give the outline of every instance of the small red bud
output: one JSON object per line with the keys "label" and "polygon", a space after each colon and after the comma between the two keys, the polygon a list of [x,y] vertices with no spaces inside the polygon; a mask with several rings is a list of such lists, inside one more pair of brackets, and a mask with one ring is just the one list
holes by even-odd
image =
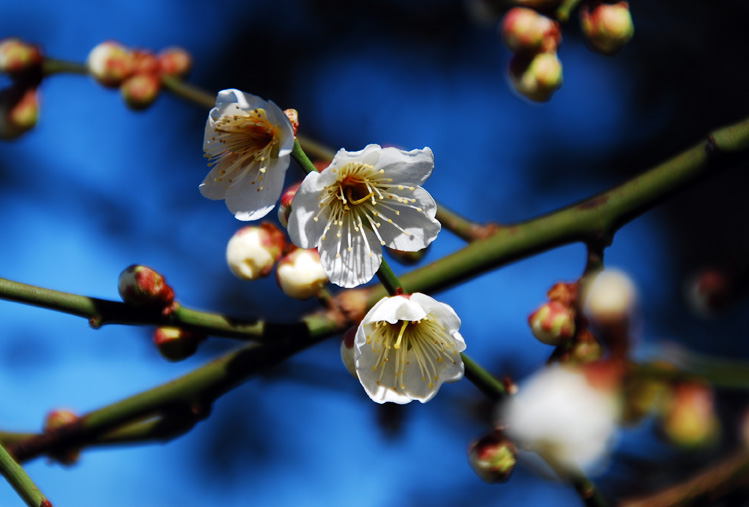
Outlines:
{"label": "small red bud", "polygon": [[164,49],[157,55],[159,71],[163,74],[183,78],[188,75],[192,67],[192,58],[189,52],[182,48],[176,47]]}
{"label": "small red bud", "polygon": [[31,129],[36,125],[39,113],[39,95],[36,88],[28,88],[14,84],[7,88],[0,91],[0,139],[9,140],[16,139]]}
{"label": "small red bud", "polygon": [[252,280],[268,276],[271,272],[275,263],[279,260],[286,248],[286,237],[275,225],[268,223],[263,223],[258,226],[247,226],[240,229],[232,236],[227,245],[226,254],[227,264],[234,275],[241,279]]}
{"label": "small red bud", "polygon": [[469,449],[469,463],[478,476],[487,483],[497,483],[506,482],[511,476],[516,464],[516,450],[514,445],[499,432],[496,431],[474,442]]}
{"label": "small red bud", "polygon": [[180,361],[193,355],[197,350],[199,343],[205,339],[204,335],[198,334],[181,328],[164,326],[156,329],[153,337],[154,343],[163,357],[171,361]]}
{"label": "small red bud", "polygon": [[131,109],[138,110],[142,110],[147,108],[153,104],[158,97],[161,86],[161,79],[156,73],[139,73],[130,77],[124,81],[120,88],[121,94],[125,102]]}
{"label": "small red bud", "polygon": [[43,59],[42,54],[38,46],[33,45],[23,41],[18,38],[13,37],[0,40],[0,72],[4,72],[12,74],[20,74],[40,67]]}
{"label": "small red bud", "polygon": [[114,41],[105,41],[92,49],[87,58],[87,66],[90,73],[98,82],[107,87],[119,87],[123,81],[134,73],[135,67],[135,60],[133,52],[124,46]]}
{"label": "small red bud", "polygon": [[296,137],[299,125],[298,112],[296,109],[287,109],[283,111],[290,121],[292,125],[294,134]]}
{"label": "small red bud", "polygon": [[502,37],[508,47],[514,52],[555,52],[561,42],[561,31],[559,27],[559,23],[531,9],[516,7],[509,10],[503,19],[501,26]]}
{"label": "small red bud", "polygon": [[328,278],[323,269],[318,251],[314,249],[302,249],[296,248],[280,259],[276,271],[276,280],[283,293],[293,298],[304,300],[312,297],[318,294],[328,282]]}
{"label": "small red bud", "polygon": [[542,102],[550,100],[552,96],[563,84],[562,64],[555,53],[540,53],[533,55],[522,53],[516,53],[509,64],[509,76],[512,84],[517,92],[533,101]]}
{"label": "small red bud", "polygon": [[278,217],[280,222],[284,227],[288,227],[288,221],[291,211],[292,201],[302,182],[297,183],[292,185],[285,190],[281,197],[278,209]]}
{"label": "small red bud", "polygon": [[661,428],[665,436],[673,443],[680,446],[691,448],[705,446],[715,442],[719,434],[720,424],[714,409],[713,393],[710,387],[704,384],[692,383],[685,383],[672,386],[670,396],[664,407],[661,419]]}
{"label": "small red bud", "polygon": [[[67,425],[75,423],[79,418],[76,413],[68,409],[56,409],[51,411],[46,415],[43,430],[46,433]],[[50,458],[66,466],[74,464],[78,461],[80,454],[80,449],[76,448],[57,453],[51,454]]]}
{"label": "small red bud", "polygon": [[358,326],[351,326],[345,333],[341,341],[341,350],[340,348],[342,362],[352,376],[358,379],[354,359],[354,343],[358,328]]}
{"label": "small red bud", "polygon": [[574,316],[569,308],[556,301],[551,301],[541,306],[533,313],[529,316],[528,321],[534,335],[538,340],[546,344],[557,346],[569,339],[574,335],[575,327]]}
{"label": "small red bud", "polygon": [[165,278],[160,274],[150,268],[140,265],[132,265],[124,270],[120,275],[119,280],[119,292],[124,302],[128,303],[135,306],[146,306],[158,308],[170,305],[174,299],[174,294],[173,290],[166,282]]}
{"label": "small red bud", "polygon": [[583,33],[591,47],[602,54],[613,54],[619,51],[632,37],[634,33],[634,27],[628,3],[623,1],[615,4],[604,4],[599,1],[595,1],[590,4],[583,5],[580,9],[580,20]]}

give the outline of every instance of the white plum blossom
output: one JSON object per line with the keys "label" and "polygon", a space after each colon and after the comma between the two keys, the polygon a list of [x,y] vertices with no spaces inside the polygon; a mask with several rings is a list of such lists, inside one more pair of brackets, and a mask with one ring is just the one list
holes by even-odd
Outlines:
{"label": "white plum blossom", "polygon": [[434,397],[441,385],[461,379],[464,373],[464,367],[460,354],[466,348],[464,340],[459,331],[460,319],[451,307],[421,293],[384,297],[370,309],[358,327],[354,343],[354,359],[357,376],[369,397],[377,403],[391,402],[402,404],[417,400],[423,403]]}
{"label": "white plum blossom", "polygon": [[294,142],[294,129],[289,119],[275,103],[235,89],[227,89],[218,93],[215,107],[210,111],[205,128],[203,150],[212,168],[200,186],[201,195],[213,200],[225,200],[228,208],[237,219],[246,221],[260,219],[272,209],[280,197]]}
{"label": "white plum blossom", "polygon": [[566,470],[573,472],[581,470],[588,473],[595,471],[593,467],[602,463],[615,441],[617,425],[621,407],[615,389],[591,385],[583,371],[559,365],[553,365],[546,368],[521,385],[518,393],[509,399],[501,408],[498,423],[507,425],[506,434],[518,444],[551,460]]}
{"label": "white plum blossom", "polygon": [[434,165],[433,153],[429,148],[407,151],[370,144],[361,151],[351,152],[341,149],[328,167],[321,172],[308,174],[294,197],[288,228],[292,242],[303,248],[318,248],[323,266],[331,282],[343,287],[354,287],[370,281],[382,262],[382,245],[405,251],[417,251],[423,249],[435,239],[441,227],[435,217],[436,205],[433,199],[420,185],[431,175]]}

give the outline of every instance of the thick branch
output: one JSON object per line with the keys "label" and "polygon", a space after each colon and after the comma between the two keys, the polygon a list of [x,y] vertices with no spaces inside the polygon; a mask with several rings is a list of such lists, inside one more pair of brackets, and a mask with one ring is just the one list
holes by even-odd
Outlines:
{"label": "thick branch", "polygon": [[42,492],[38,489],[22,467],[18,464],[4,447],[0,444],[0,472],[29,507],[52,507],[52,504],[46,498]]}

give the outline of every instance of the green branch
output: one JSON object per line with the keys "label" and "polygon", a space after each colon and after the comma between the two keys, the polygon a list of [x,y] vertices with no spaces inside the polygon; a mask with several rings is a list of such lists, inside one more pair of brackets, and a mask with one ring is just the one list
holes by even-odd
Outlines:
{"label": "green branch", "polygon": [[52,507],[52,504],[48,501],[44,495],[36,486],[22,467],[18,464],[4,447],[0,444],[0,472],[3,476],[29,507]]}
{"label": "green branch", "polygon": [[[749,147],[749,118],[738,123],[715,131],[707,139],[665,162],[617,187],[557,211],[522,223],[501,226],[486,239],[474,241],[459,251],[403,276],[401,281],[413,291],[430,293],[441,290],[490,270],[550,249],[575,242],[581,242],[608,245],[616,231],[625,224],[658,204],[679,190],[722,168],[747,158]],[[373,288],[369,301],[372,305],[383,296],[383,289]]]}

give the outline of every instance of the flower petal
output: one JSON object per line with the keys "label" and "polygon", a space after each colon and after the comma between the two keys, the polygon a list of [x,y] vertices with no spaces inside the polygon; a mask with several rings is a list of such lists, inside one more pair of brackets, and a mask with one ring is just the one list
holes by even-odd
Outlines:
{"label": "flower petal", "polygon": [[344,224],[339,238],[336,231],[332,229],[327,232],[324,239],[320,239],[318,249],[320,253],[322,265],[331,282],[345,288],[355,287],[371,280],[381,264],[382,258],[382,250],[379,242],[370,229],[359,229],[363,232],[356,232],[350,220]]}
{"label": "flower petal", "polygon": [[[287,229],[292,242],[302,248],[316,248],[327,224],[328,216],[327,210],[320,211],[319,197],[325,181],[321,173],[309,173],[305,178],[293,198]],[[313,219],[320,213],[317,222]]]}
{"label": "flower petal", "polygon": [[428,147],[418,150],[405,151],[390,147],[382,149],[376,169],[381,169],[385,171],[389,178],[392,178],[394,183],[399,183],[404,182],[419,185],[423,184],[431,175],[434,167],[434,156],[432,150]]}
{"label": "flower petal", "polygon": [[272,159],[261,183],[258,178],[259,172],[257,168],[252,168],[240,179],[228,187],[225,198],[227,207],[235,216],[239,220],[246,221],[259,219],[268,214],[275,205],[282,191],[286,169],[288,165],[288,157]]}
{"label": "flower petal", "polygon": [[422,187],[417,187],[412,191],[406,190],[400,193],[406,198],[415,199],[415,202],[402,203],[392,199],[386,204],[378,204],[378,208],[382,208],[379,215],[383,218],[382,225],[379,231],[387,246],[404,251],[418,251],[429,245],[437,236],[441,229],[441,225],[434,217],[436,213],[436,204],[432,197]]}

